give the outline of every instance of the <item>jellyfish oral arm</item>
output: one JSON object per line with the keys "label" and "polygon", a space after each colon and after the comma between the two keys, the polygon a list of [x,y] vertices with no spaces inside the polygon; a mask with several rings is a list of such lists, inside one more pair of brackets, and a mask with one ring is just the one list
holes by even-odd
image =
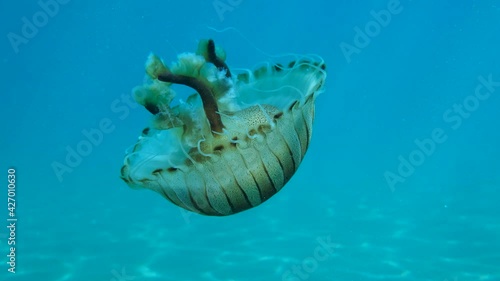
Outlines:
{"label": "jellyfish oral arm", "polygon": [[228,78],[231,78],[231,73],[227,65],[222,59],[217,56],[216,51],[215,45],[214,41],[210,39],[207,43],[207,49],[206,60],[215,65],[218,69],[226,71],[226,75],[224,75]]}
{"label": "jellyfish oral arm", "polygon": [[[209,122],[212,132],[219,133],[214,135],[219,135],[223,132],[224,126],[221,119],[217,103],[215,99],[215,95],[209,81],[208,81],[202,77],[196,77],[178,74],[174,74],[158,59],[150,76],[164,82],[184,85],[192,88],[200,95],[206,116]],[[219,57],[217,55],[214,41],[210,39],[211,40],[200,42],[201,55],[203,55],[207,62],[211,63],[218,69],[225,72],[226,78],[231,78],[231,73],[226,63]],[[157,108],[149,106],[148,110],[154,114],[159,113],[154,109]]]}
{"label": "jellyfish oral arm", "polygon": [[205,82],[200,79],[193,77],[182,75],[176,75],[168,72],[158,75],[158,79],[159,81],[185,85],[194,89],[200,95],[203,105],[205,113],[210,124],[211,130],[219,133],[223,132],[224,125],[222,123],[221,118],[218,112],[218,106],[213,93],[210,87]]}

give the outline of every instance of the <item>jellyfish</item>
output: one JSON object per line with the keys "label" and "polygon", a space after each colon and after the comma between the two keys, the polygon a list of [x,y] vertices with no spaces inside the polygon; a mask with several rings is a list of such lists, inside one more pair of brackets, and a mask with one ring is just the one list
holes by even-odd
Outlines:
{"label": "jellyfish", "polygon": [[[147,82],[133,89],[134,100],[152,114],[152,121],[143,131],[137,142],[126,154],[120,177],[132,188],[153,190],[174,204],[189,211],[208,216],[228,216],[258,206],[280,191],[296,172],[304,157],[311,141],[315,108],[315,99],[322,92],[326,76],[325,64],[321,58],[316,56],[299,56],[287,65],[268,63],[252,71],[245,70],[238,73],[231,71],[227,64],[225,51],[211,40],[200,40],[197,52],[180,54],[175,62],[168,68],[157,55],[150,54],[146,63]],[[191,88],[196,92],[183,101],[171,106],[176,94],[171,87],[177,84]]]}

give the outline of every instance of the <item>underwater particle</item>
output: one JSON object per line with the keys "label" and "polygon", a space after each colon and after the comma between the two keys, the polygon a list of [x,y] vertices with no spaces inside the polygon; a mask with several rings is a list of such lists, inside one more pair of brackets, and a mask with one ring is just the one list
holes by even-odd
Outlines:
{"label": "underwater particle", "polygon": [[[149,78],[145,84],[137,87],[133,90],[136,101],[153,115],[152,122],[142,133],[133,149],[126,154],[120,177],[132,188],[145,188],[155,191],[173,203],[187,210],[204,215],[223,216],[234,214],[260,205],[282,189],[298,168],[307,150],[311,140],[315,98],[322,90],[326,75],[324,62],[318,57],[300,57],[286,66],[279,64],[269,65],[241,74],[232,73],[225,61],[226,53],[211,40],[201,40],[196,53],[182,53],[171,67],[167,67],[156,55],[151,54],[146,63],[146,73]],[[169,106],[176,94],[171,87],[175,84],[185,85],[197,91],[185,101],[173,107]]]}

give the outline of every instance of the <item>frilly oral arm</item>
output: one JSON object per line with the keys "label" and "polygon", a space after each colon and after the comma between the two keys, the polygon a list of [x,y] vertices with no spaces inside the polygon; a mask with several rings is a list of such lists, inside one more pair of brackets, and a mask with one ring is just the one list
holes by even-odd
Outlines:
{"label": "frilly oral arm", "polygon": [[[195,77],[184,75],[175,74],[170,71],[157,56],[151,54],[148,65],[146,70],[147,74],[153,79],[157,79],[162,82],[185,85],[192,88],[197,91],[201,98],[206,116],[208,120],[212,131],[218,133],[222,133],[224,126],[218,111],[218,105],[215,99],[213,88],[207,80],[200,77]],[[207,62],[214,64],[219,70],[225,71],[227,79],[231,77],[231,73],[225,62],[216,53],[215,45],[213,40],[209,40],[207,41],[201,41],[200,44],[201,54]],[[148,110],[154,114],[155,110],[149,106]],[[206,44],[206,48],[202,47]]]}

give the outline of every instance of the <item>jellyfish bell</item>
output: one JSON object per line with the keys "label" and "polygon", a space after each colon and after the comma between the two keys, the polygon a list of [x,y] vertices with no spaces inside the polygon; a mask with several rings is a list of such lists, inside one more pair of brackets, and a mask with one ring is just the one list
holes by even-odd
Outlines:
{"label": "jellyfish bell", "polygon": [[[234,214],[260,205],[282,189],[298,168],[311,141],[315,97],[322,91],[326,76],[325,65],[320,58],[299,57],[286,66],[279,64],[267,64],[255,70],[236,74],[231,71],[225,62],[226,54],[213,40],[201,40],[197,52],[180,54],[177,61],[169,68],[155,55],[151,54],[146,63],[147,82],[133,90],[135,100],[153,115],[151,125],[144,129],[133,149],[126,154],[120,177],[131,187],[152,189],[173,203],[187,210],[205,215],[222,216]],[[176,94],[172,88],[174,84],[186,85],[196,92],[177,105],[170,106]]]}

